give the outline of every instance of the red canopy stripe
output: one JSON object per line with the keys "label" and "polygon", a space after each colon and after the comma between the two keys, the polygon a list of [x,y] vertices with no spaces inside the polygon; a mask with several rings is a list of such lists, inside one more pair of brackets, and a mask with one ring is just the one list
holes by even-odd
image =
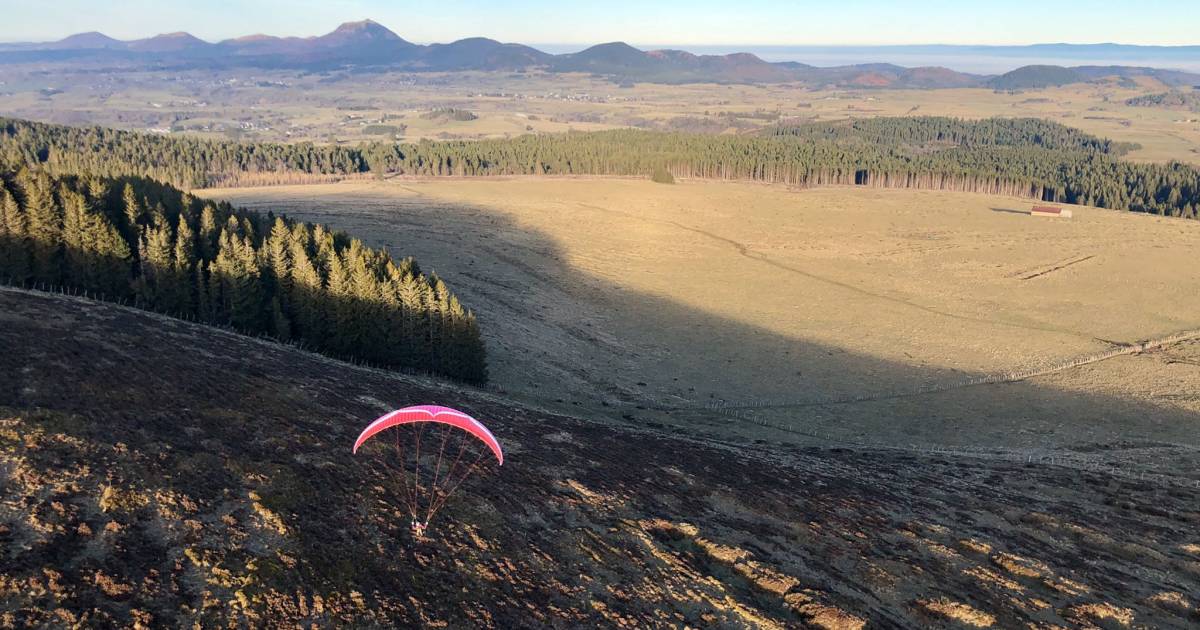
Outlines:
{"label": "red canopy stripe", "polygon": [[355,441],[353,449],[354,454],[368,440],[375,435],[389,428],[404,424],[419,422],[432,422],[444,424],[463,429],[484,443],[494,454],[499,464],[503,464],[503,452],[498,441],[484,425],[467,414],[451,408],[434,405],[419,405],[403,408],[386,414],[375,420],[364,429]]}

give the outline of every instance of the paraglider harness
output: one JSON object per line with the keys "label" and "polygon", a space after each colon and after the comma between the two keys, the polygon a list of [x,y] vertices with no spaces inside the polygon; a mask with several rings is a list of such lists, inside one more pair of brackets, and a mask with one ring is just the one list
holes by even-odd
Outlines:
{"label": "paraglider harness", "polygon": [[418,539],[424,539],[426,531],[428,527],[428,521],[421,521],[414,518],[412,521],[411,527],[414,537]]}

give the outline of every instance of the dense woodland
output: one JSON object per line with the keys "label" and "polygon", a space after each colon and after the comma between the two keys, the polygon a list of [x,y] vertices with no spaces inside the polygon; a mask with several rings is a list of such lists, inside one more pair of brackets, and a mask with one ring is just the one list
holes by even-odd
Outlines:
{"label": "dense woodland", "polygon": [[1126,105],[1141,107],[1155,107],[1171,109],[1185,109],[1200,112],[1200,90],[1195,91],[1174,91],[1131,98],[1125,101]]}
{"label": "dense woodland", "polygon": [[474,113],[468,110],[461,109],[450,107],[440,107],[421,114],[421,118],[430,120],[443,119],[458,121],[470,121],[475,120],[479,117]]}
{"label": "dense woodland", "polygon": [[282,181],[301,175],[320,177],[400,174],[438,176],[573,174],[650,176],[657,168],[667,168],[674,176],[765,181],[799,186],[844,185],[974,191],[1194,218],[1200,205],[1200,170],[1185,164],[1134,164],[1119,159],[1132,145],[1113,143],[1052,122],[1036,119],[991,119],[968,121],[939,117],[873,118],[836,124],[821,123],[773,128],[760,135],[707,135],[630,130],[523,136],[507,139],[406,144],[372,143],[357,146],[246,144],[88,128],[76,128],[0,119],[0,163],[13,168],[37,166],[59,174],[86,173],[107,176],[153,176],[183,187]]}
{"label": "dense woodland", "polygon": [[50,285],[89,291],[111,300],[128,300],[143,308],[304,344],[334,356],[355,358],[387,366],[434,372],[476,384],[487,380],[484,350],[476,320],[436,275],[425,276],[412,259],[399,260],[325,227],[233,209],[146,179],[61,176],[26,169],[17,173],[0,171],[0,281],[25,286]]}
{"label": "dense woodland", "polygon": [[988,85],[998,90],[1023,90],[1065,85],[1086,81],[1088,77],[1075,69],[1052,65],[1028,65],[1013,70],[988,81]]}
{"label": "dense woodland", "polygon": [[361,148],[305,143],[288,144],[250,143],[210,140],[184,135],[143,134],[97,127],[71,127],[0,118],[0,166],[13,170],[28,166],[37,166],[54,174],[83,174],[101,177],[145,177],[186,189],[210,186],[240,174],[255,173],[342,175],[367,172]]}
{"label": "dense woodland", "polygon": [[1141,147],[1130,143],[1118,143],[1090,135],[1080,130],[1040,118],[993,118],[978,120],[967,120],[945,117],[889,117],[885,118],[869,118],[837,123],[812,123],[776,127],[769,131],[773,135],[803,138],[812,141],[827,140],[897,148],[929,146],[936,143],[969,149],[990,146],[1033,147],[1056,151],[1091,151],[1122,156],[1129,151]]}

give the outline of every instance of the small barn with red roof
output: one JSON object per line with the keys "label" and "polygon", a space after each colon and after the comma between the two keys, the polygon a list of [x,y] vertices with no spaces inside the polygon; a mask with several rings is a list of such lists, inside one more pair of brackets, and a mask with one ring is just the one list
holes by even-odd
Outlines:
{"label": "small barn with red roof", "polygon": [[1034,206],[1030,212],[1031,216],[1039,217],[1060,218],[1071,218],[1072,215],[1071,210],[1053,206]]}

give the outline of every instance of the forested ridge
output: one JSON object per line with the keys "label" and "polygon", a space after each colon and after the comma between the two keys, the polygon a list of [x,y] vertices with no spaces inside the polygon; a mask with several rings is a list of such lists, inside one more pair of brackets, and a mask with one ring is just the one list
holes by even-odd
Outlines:
{"label": "forested ridge", "polygon": [[220,182],[224,177],[244,173],[295,173],[341,175],[368,171],[361,149],[308,143],[284,144],[235,142],[211,140],[184,135],[167,136],[132,132],[99,127],[72,127],[0,118],[0,165],[15,170],[23,166],[37,166],[54,174],[84,174],[105,177],[145,177],[184,188],[201,188]]}
{"label": "forested ridge", "polygon": [[919,117],[882,117],[832,123],[810,123],[795,125],[781,125],[768,130],[771,135],[796,137],[811,140],[827,140],[841,142],[854,142],[892,147],[911,147],[929,143],[945,143],[968,149],[989,146],[1035,147],[1051,150],[1092,151],[1120,156],[1140,146],[1130,143],[1117,143],[1088,134],[1080,130],[1040,118],[991,118],[979,120],[966,120],[948,117],[923,116]]}
{"label": "forested ridge", "polygon": [[1200,111],[1200,91],[1172,91],[1163,93],[1135,97],[1125,100],[1126,105],[1138,107],[1159,107],[1164,108],[1187,109],[1194,111]]}
{"label": "forested ridge", "polygon": [[484,350],[476,321],[437,275],[425,275],[411,258],[399,260],[322,226],[234,209],[228,204],[199,199],[148,179],[66,175],[61,177],[26,169],[19,172],[0,172],[0,281],[23,286],[55,286],[86,290],[111,300],[130,301],[143,308],[301,343],[333,356],[355,358],[386,366],[434,372],[478,384],[487,380]]}
{"label": "forested ridge", "polygon": [[522,136],[506,139],[404,143],[364,143],[355,147],[307,144],[242,144],[176,136],[150,135],[96,128],[74,128],[0,118],[0,162],[13,168],[36,165],[55,173],[93,173],[106,176],[147,175],[185,187],[285,181],[288,174],[338,175],[387,174],[446,176],[574,174],[646,176],[663,167],[678,177],[753,180],[801,186],[844,185],[972,191],[1194,218],[1200,205],[1200,170],[1184,163],[1134,164],[1119,159],[1132,145],[1114,143],[1053,122],[1032,118],[967,121],[941,117],[906,117],[781,126],[757,135],[707,135],[629,130]]}

